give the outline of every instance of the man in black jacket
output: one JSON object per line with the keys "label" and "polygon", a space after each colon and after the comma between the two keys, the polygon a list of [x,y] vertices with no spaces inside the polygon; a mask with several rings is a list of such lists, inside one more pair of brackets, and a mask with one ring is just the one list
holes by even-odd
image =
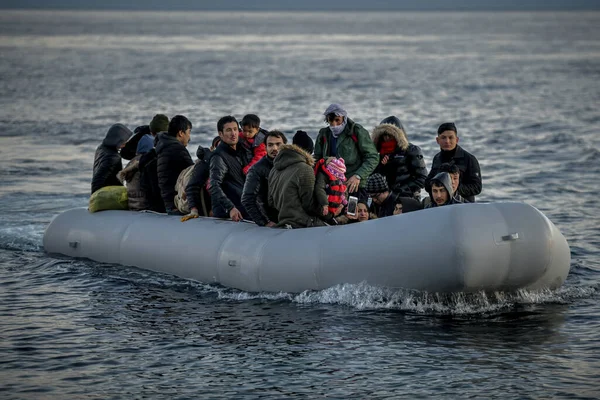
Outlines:
{"label": "man in black jacket", "polygon": [[174,204],[174,197],[176,193],[175,185],[181,171],[193,164],[191,157],[186,148],[190,140],[192,124],[185,116],[177,115],[170,121],[167,132],[158,133],[158,142],[156,146],[158,183],[167,214],[177,214],[179,213]]}
{"label": "man in black jacket", "polygon": [[431,181],[440,171],[441,164],[445,163],[452,162],[459,167],[461,179],[459,186],[456,193],[461,196],[469,202],[475,202],[475,196],[481,194],[482,186],[480,167],[477,159],[458,145],[459,140],[455,123],[443,123],[438,129],[436,141],[440,146],[441,151],[434,156],[431,169],[425,183],[425,189],[431,195]]}
{"label": "man in black jacket", "polygon": [[210,161],[210,186],[209,190],[211,197],[213,216],[219,218],[230,218],[236,222],[250,218],[242,205],[241,200],[245,179],[242,168],[249,163],[241,146],[237,146],[239,138],[239,125],[234,116],[225,116],[218,121],[217,128],[221,141],[215,150]]}
{"label": "man in black jacket", "polygon": [[367,181],[366,190],[373,202],[372,211],[376,214],[378,218],[388,217],[393,215],[397,205],[401,203],[402,214],[422,209],[421,205],[417,200],[412,197],[402,197],[397,193],[390,191],[385,177],[379,173],[375,173],[370,175]]}
{"label": "man in black jacket", "polygon": [[122,164],[121,157],[119,153],[119,149],[123,148],[132,133],[127,127],[122,124],[114,124],[109,129],[101,145],[97,148],[94,159],[93,172],[91,187],[92,194],[100,188],[108,186],[121,186],[122,184],[117,177],[117,173],[123,169]]}
{"label": "man in black jacket", "polygon": [[274,130],[267,133],[265,137],[265,142],[267,154],[254,165],[250,169],[247,175],[241,199],[242,204],[254,222],[259,226],[276,227],[277,219],[278,212],[268,205],[268,180],[269,174],[273,166],[273,162],[278,153],[281,146],[288,142],[283,132]]}

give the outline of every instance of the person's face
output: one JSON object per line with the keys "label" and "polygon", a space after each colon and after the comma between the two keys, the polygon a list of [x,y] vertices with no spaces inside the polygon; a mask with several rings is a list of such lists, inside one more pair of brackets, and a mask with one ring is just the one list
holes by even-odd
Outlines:
{"label": "person's face", "polygon": [[459,185],[460,177],[460,173],[458,172],[456,173],[451,173],[449,174],[451,178],[452,183],[452,187],[453,193],[456,192],[457,189]]}
{"label": "person's face", "polygon": [[221,137],[222,141],[228,145],[232,146],[237,144],[239,137],[239,128],[236,122],[230,122],[223,125],[223,131],[219,132],[219,136]]}
{"label": "person's face", "polygon": [[328,119],[328,121],[329,125],[334,127],[337,126],[342,125],[344,121],[344,117],[342,116],[337,116],[337,115],[332,118]]}
{"label": "person's face", "polygon": [[188,144],[191,138],[191,128],[189,128],[185,131],[179,131],[177,137],[177,138],[180,142],[182,144],[187,147]]}
{"label": "person's face", "polygon": [[242,129],[243,132],[245,137],[250,139],[254,137],[259,132],[259,128],[256,128],[248,126],[243,126]]}
{"label": "person's face", "polygon": [[401,203],[397,203],[399,204],[396,204],[393,213],[393,215],[397,215],[402,214],[402,209],[403,207]]}
{"label": "person's face", "polygon": [[446,151],[450,151],[455,149],[457,144],[459,140],[455,132],[451,130],[446,130],[436,137],[436,141],[439,145],[442,150]]}
{"label": "person's face", "polygon": [[266,143],[267,151],[267,155],[272,159],[273,159],[278,155],[280,147],[284,144],[282,138],[277,137],[273,136],[269,136],[267,139]]}
{"label": "person's face", "polygon": [[357,206],[357,219],[359,222],[366,221],[369,219],[369,213],[366,205],[362,203],[358,203]]}
{"label": "person's face", "polygon": [[387,197],[386,192],[382,192],[384,193],[371,194],[372,201],[377,205],[381,205],[385,200]]}
{"label": "person's face", "polygon": [[449,197],[447,190],[442,186],[432,185],[432,196],[435,203],[439,206],[443,205],[444,204],[448,201],[448,197]]}

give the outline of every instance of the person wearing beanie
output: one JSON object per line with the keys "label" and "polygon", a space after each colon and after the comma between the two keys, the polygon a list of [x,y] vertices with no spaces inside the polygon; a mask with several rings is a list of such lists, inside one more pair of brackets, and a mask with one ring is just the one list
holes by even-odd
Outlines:
{"label": "person wearing beanie", "polygon": [[449,173],[445,172],[441,172],[434,177],[431,181],[431,196],[432,200],[426,208],[431,208],[448,205],[455,204],[461,204],[461,202],[452,196],[452,182]]}
{"label": "person wearing beanie", "polygon": [[145,190],[141,183],[141,172],[139,166],[139,162],[142,156],[150,151],[154,148],[152,136],[148,134],[143,136],[139,139],[136,151],[136,154],[124,169],[118,173],[118,178],[122,183],[125,182],[126,184],[128,199],[128,208],[133,211],[138,211],[150,209],[150,204]]}
{"label": "person wearing beanie", "polygon": [[312,155],[314,151],[314,143],[306,131],[298,130],[293,137],[292,143],[298,146],[306,151]]}
{"label": "person wearing beanie", "polygon": [[324,111],[325,121],[329,126],[320,130],[315,142],[314,157],[318,160],[332,157],[345,159],[347,184],[349,195],[364,199],[368,197],[365,188],[367,178],[372,174],[379,162],[379,155],[366,129],[349,118],[345,109],[339,104],[333,103]]}
{"label": "person wearing beanie", "polygon": [[440,151],[434,156],[429,174],[425,182],[425,189],[431,195],[431,180],[440,172],[440,166],[444,163],[453,163],[460,169],[461,180],[456,193],[461,196],[468,202],[475,202],[475,196],[480,194],[482,189],[482,183],[480,167],[477,158],[458,145],[459,139],[456,125],[452,122],[448,122],[440,125],[437,131],[436,141],[440,147]]}
{"label": "person wearing beanie", "polygon": [[108,186],[121,186],[122,184],[117,177],[118,172],[122,170],[122,162],[119,150],[124,147],[127,141],[131,137],[132,133],[124,124],[114,124],[109,129],[101,145],[99,145],[95,153],[93,168],[93,175],[91,185],[91,192],[92,194],[101,188]]}
{"label": "person wearing beanie", "polygon": [[[413,199],[410,197],[402,197],[395,193],[391,192],[387,184],[385,177],[379,173],[375,173],[368,178],[366,189],[372,199],[373,205],[373,210],[379,218],[390,216],[394,215],[394,211],[396,208],[396,204],[400,203],[403,204],[404,199]],[[414,207],[408,208],[402,213],[419,210],[421,209],[419,202],[415,200],[418,206]]]}
{"label": "person wearing beanie", "polygon": [[169,125],[169,120],[167,116],[163,114],[156,114],[153,118],[149,125],[150,132],[152,136],[156,137],[158,133],[168,131]]}
{"label": "person wearing beanie", "polygon": [[381,121],[380,125],[374,128],[371,137],[379,154],[380,160],[374,172],[382,174],[386,178],[388,185],[392,191],[402,197],[409,197],[420,199],[421,189],[424,187],[427,176],[427,170],[422,151],[419,147],[409,142],[403,128],[400,120],[393,115]]}
{"label": "person wearing beanie", "polygon": [[330,220],[341,213],[343,206],[347,205],[345,194],[347,188],[344,183],[346,179],[345,175],[346,169],[343,158],[333,158],[328,161],[321,159],[315,164],[315,181],[314,194],[319,208],[325,220]]}

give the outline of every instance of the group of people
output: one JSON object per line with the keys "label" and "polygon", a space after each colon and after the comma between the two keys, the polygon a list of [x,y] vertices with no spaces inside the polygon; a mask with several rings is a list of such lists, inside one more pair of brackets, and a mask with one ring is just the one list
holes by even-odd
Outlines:
{"label": "group of people", "polygon": [[[428,173],[421,148],[409,142],[402,122],[395,116],[386,117],[371,133],[348,117],[347,111],[338,104],[331,104],[323,113],[326,126],[320,130],[314,142],[305,131],[296,131],[290,144],[282,131],[262,129],[259,117],[253,114],[245,115],[240,122],[230,114],[217,121],[217,133],[210,148],[197,147],[197,161],[193,161],[187,149],[193,124],[184,116],[178,115],[169,120],[166,115],[157,114],[148,125],[140,126],[132,132],[122,124],[112,125],[95,155],[92,182],[92,193],[104,187],[126,184],[129,208],[136,211],[146,210],[183,216],[182,221],[204,216],[252,221],[258,225],[268,227],[299,228],[359,222],[430,208],[475,201],[482,188],[480,169],[477,159],[461,147],[456,125],[450,122],[439,125],[436,140],[441,149],[434,157]],[[426,189],[428,196],[421,200],[421,189]],[[124,169],[122,159],[130,160]]]}

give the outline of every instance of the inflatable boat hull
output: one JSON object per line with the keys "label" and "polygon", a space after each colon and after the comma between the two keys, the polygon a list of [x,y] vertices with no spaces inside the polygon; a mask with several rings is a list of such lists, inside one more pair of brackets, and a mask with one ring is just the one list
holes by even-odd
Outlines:
{"label": "inflatable boat hull", "polygon": [[338,284],[367,282],[372,285],[437,292],[510,291],[521,289],[558,288],[565,280],[570,268],[570,250],[565,239],[552,222],[534,207],[521,203],[482,203],[441,207],[349,225],[290,230],[265,228],[254,225],[210,218],[200,218],[181,223],[179,217],[132,211],[105,211],[92,214],[83,208],[69,210],[55,217],[45,231],[43,242],[46,252],[98,261],[139,267],[208,283],[215,283],[246,291],[295,292],[324,289]]}

